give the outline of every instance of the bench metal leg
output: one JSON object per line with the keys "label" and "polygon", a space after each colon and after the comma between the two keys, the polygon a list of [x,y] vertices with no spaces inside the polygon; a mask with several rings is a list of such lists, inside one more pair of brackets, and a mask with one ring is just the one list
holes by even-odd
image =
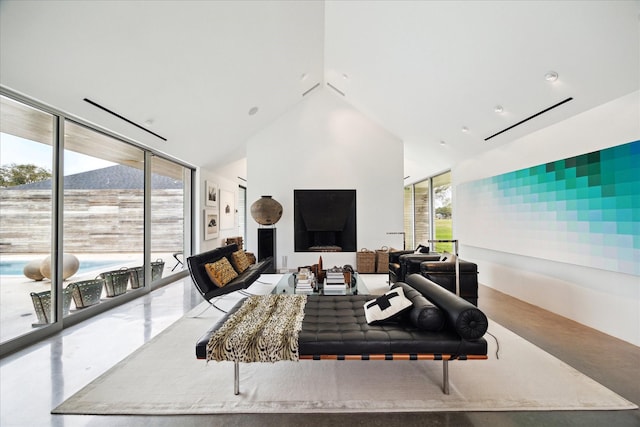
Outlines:
{"label": "bench metal leg", "polygon": [[448,395],[450,394],[449,389],[449,377],[448,364],[449,360],[447,359],[443,359],[443,392]]}
{"label": "bench metal leg", "polygon": [[234,365],[234,394],[237,395],[239,394],[239,362],[235,360]]}

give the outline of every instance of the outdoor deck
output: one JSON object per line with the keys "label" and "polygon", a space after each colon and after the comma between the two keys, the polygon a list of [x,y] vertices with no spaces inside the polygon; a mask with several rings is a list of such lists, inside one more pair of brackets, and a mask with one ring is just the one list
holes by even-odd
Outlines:
{"label": "outdoor deck", "polygon": [[[43,292],[51,289],[51,281],[47,279],[40,281],[35,281],[21,275],[0,275],[0,341],[4,342],[29,332],[38,327],[32,325],[38,322],[31,296],[31,292]],[[64,282],[63,288],[74,282],[85,280],[95,279],[100,273],[118,269],[122,267],[133,267],[142,265],[140,254],[119,254],[86,254],[78,255],[81,265],[81,270]],[[162,278],[168,276],[177,263],[171,253],[153,254],[152,262],[159,258],[165,262]],[[1,254],[0,260],[4,261],[37,259],[46,257],[30,254]],[[82,271],[82,261],[99,261],[113,261],[114,263],[106,267],[99,267]],[[72,301],[69,317],[78,311]],[[178,265],[173,272],[181,271],[183,266]],[[104,289],[101,300],[107,299]]]}

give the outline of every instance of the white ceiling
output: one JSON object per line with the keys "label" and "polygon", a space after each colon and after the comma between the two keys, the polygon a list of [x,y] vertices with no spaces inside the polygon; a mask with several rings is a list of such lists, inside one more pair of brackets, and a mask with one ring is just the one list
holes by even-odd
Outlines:
{"label": "white ceiling", "polygon": [[[191,163],[211,169],[243,157],[246,140],[303,99],[302,94],[317,84],[341,97],[328,84],[344,93],[344,99],[405,142],[405,175],[412,181],[451,167],[460,160],[640,89],[640,1],[352,1],[0,1],[0,84]],[[86,97],[169,139],[165,142],[86,103]],[[569,97],[574,100],[486,142],[487,137]],[[548,70],[556,71],[560,78],[552,84],[543,79]],[[504,113],[495,114],[494,106],[503,105]],[[248,113],[253,106],[259,107],[255,116]]]}

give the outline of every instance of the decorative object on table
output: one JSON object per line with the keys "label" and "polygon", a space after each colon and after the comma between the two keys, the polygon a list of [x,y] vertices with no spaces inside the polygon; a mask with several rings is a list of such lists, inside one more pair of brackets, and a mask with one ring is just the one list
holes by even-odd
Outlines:
{"label": "decorative object on table", "polygon": [[204,222],[204,227],[203,225],[204,233],[204,239],[209,240],[218,237],[219,224],[219,220],[217,210],[213,209],[205,209],[203,214]]}
{"label": "decorative object on table", "polygon": [[326,276],[324,280],[323,287],[323,291],[324,295],[346,295],[346,285],[344,273],[343,269],[339,267],[335,266],[330,269],[326,270]]}
{"label": "decorative object on table", "polygon": [[105,280],[105,288],[107,297],[114,297],[125,293],[126,291],[130,275],[128,268],[124,267],[119,270],[116,270],[100,273],[98,277]]}
{"label": "decorative object on table", "polygon": [[345,264],[342,269],[344,274],[345,283],[348,284],[353,287],[355,285],[355,281],[354,270],[352,266],[348,264]]}
{"label": "decorative object on table", "polygon": [[356,268],[359,273],[375,273],[375,265],[376,255],[374,251],[371,251],[363,247],[356,255]]}
{"label": "decorative object on table", "polygon": [[[64,253],[63,256],[63,281],[70,277],[74,275],[79,269],[80,263],[78,259],[75,255]],[[51,280],[51,256],[47,256],[42,262],[40,269],[42,275],[47,278]]]}
{"label": "decorative object on table", "polygon": [[103,279],[96,279],[92,280],[88,280],[71,283],[68,287],[71,291],[76,308],[79,309],[94,305],[100,302],[102,292],[105,282]]}
{"label": "decorative object on table", "polygon": [[250,210],[252,216],[257,223],[261,225],[275,225],[280,219],[283,212],[283,206],[269,195],[264,195],[252,204]]}
{"label": "decorative object on table", "polygon": [[230,191],[224,190],[220,190],[219,212],[220,218],[220,230],[228,229],[232,229],[235,224],[235,209],[234,194]]}
{"label": "decorative object on table", "polygon": [[382,273],[387,274],[389,270],[389,248],[386,246],[382,246],[381,249],[376,249],[376,273]]}
{"label": "decorative object on table", "polygon": [[309,294],[313,293],[314,289],[314,285],[315,277],[310,268],[306,267],[301,267],[296,275],[295,284],[295,293],[300,294]]}
{"label": "decorative object on table", "polygon": [[325,278],[325,271],[323,267],[323,261],[322,256],[319,256],[318,267],[318,274],[317,276],[319,281],[323,282]]}
{"label": "decorative object on table", "polygon": [[212,208],[218,206],[218,185],[209,181],[205,181],[205,205]]}

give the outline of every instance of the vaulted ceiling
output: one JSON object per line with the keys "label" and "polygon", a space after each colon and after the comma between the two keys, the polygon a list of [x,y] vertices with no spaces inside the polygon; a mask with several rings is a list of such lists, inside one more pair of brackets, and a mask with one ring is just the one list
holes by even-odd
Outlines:
{"label": "vaulted ceiling", "polygon": [[[640,85],[640,1],[184,1],[0,1],[0,84],[191,163],[212,169],[243,157],[246,140],[315,91],[327,90],[346,101],[405,142],[405,176],[422,177],[444,170],[464,159],[639,89]],[[85,97],[168,139],[162,140],[84,101]],[[573,99],[493,138],[488,137],[569,98]],[[548,71],[556,71],[558,79],[551,82],[544,79]]]}

